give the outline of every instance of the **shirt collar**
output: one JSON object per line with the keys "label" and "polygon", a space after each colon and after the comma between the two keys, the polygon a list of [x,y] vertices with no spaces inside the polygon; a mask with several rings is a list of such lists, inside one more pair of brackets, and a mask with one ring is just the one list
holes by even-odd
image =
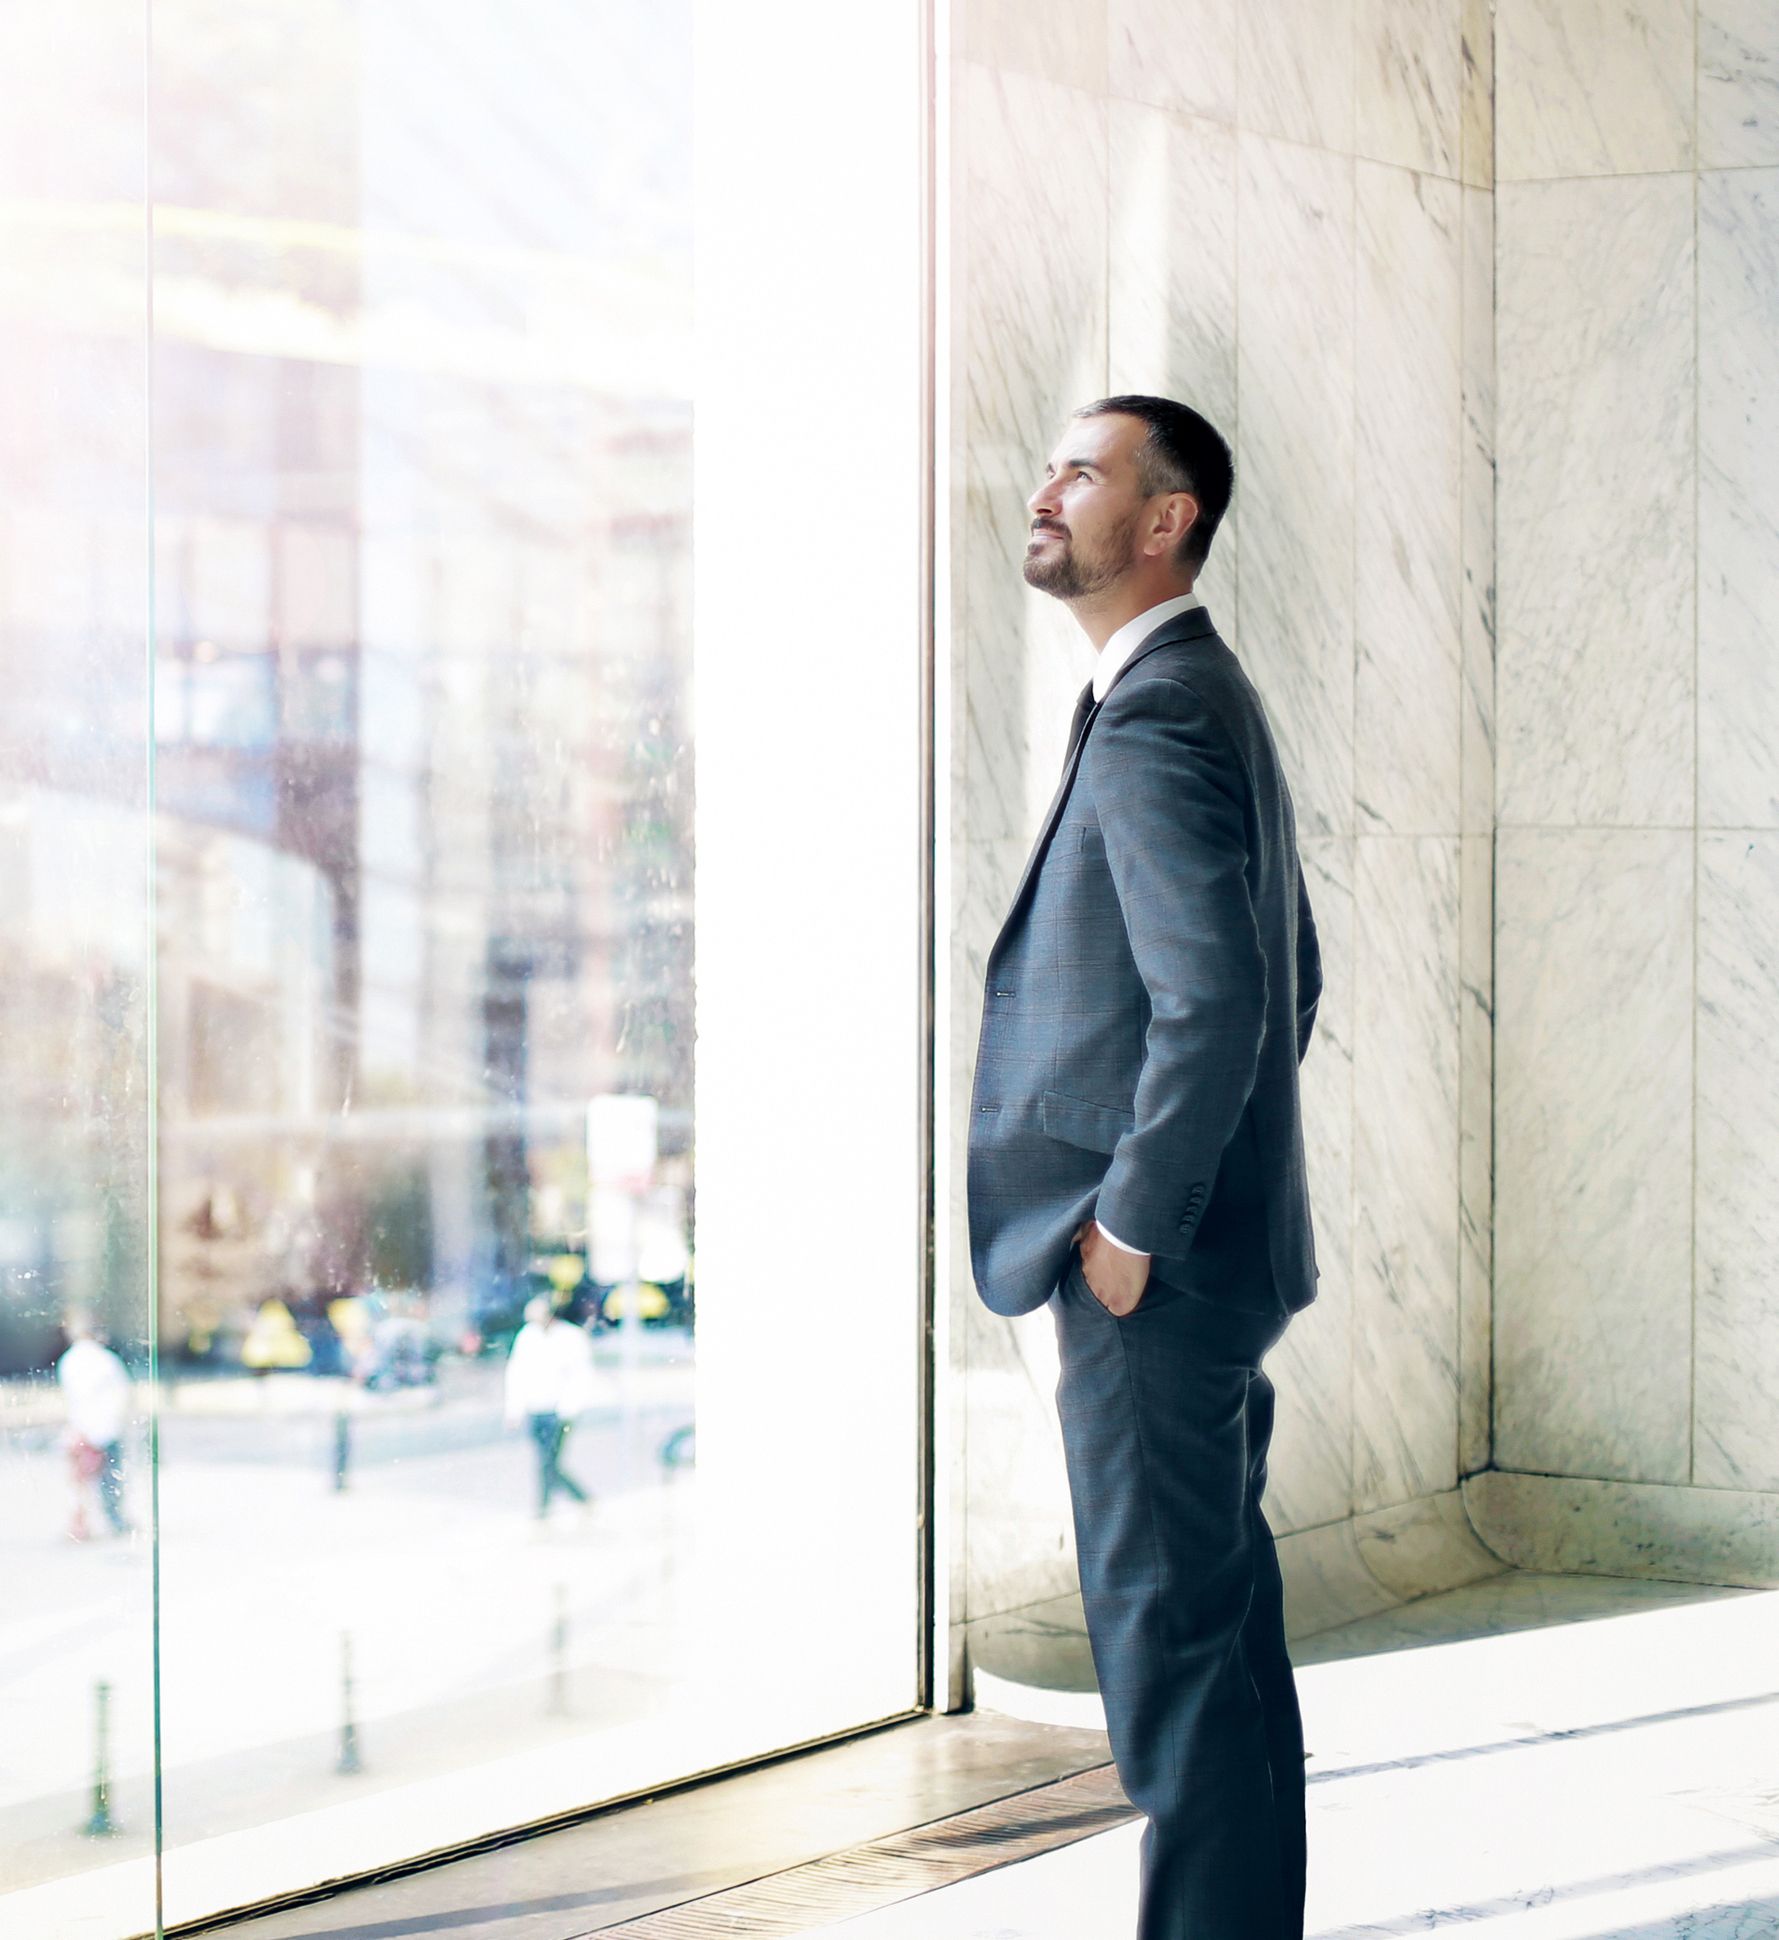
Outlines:
{"label": "shirt collar", "polygon": [[1098,654],[1093,674],[1093,690],[1095,702],[1103,700],[1125,662],[1142,641],[1168,620],[1203,605],[1196,593],[1188,592],[1165,601],[1145,611],[1123,625],[1109,638]]}

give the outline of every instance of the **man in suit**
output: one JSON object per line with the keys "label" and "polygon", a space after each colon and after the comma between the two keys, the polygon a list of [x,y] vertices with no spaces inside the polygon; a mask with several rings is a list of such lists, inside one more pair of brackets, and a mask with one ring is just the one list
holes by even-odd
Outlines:
{"label": "man in suit", "polygon": [[1076,411],[1030,499],[1026,581],[1068,604],[1099,656],[1078,704],[1062,778],[988,963],[968,1154],[971,1256],[979,1296],[1002,1316],[1051,1307],[1062,1368],[1057,1392],[1089,1635],[1120,1780],[1145,1816],[1139,1940],[1300,1940],[1305,1854],[1303,1750],[1273,1539],[1261,1511],[1274,1393],[1259,1364],[1316,1287],[1297,1080],[1320,990],[1319,952],[1297,853],[1292,802],[1259,698],[1192,589],[1231,493],[1233,468],[1225,441],[1196,411],[1164,399],[1126,395]]}

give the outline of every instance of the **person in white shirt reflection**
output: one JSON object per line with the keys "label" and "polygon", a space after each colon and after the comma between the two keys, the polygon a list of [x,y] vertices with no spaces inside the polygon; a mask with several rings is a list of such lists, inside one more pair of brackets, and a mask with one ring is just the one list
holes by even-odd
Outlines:
{"label": "person in white shirt reflection", "polygon": [[505,1419],[510,1428],[526,1423],[537,1454],[537,1519],[546,1519],[558,1493],[568,1497],[576,1518],[591,1500],[590,1493],[563,1467],[562,1459],[575,1417],[593,1401],[596,1383],[590,1334],[557,1314],[546,1297],[538,1296],[527,1302],[525,1323],[514,1340],[505,1375]]}
{"label": "person in white shirt reflection", "polygon": [[70,1345],[57,1362],[56,1372],[66,1408],[66,1440],[74,1476],[75,1505],[69,1531],[72,1540],[86,1540],[87,1483],[96,1479],[101,1506],[111,1533],[122,1537],[132,1532],[123,1507],[122,1437],[130,1414],[132,1385],[123,1361],[99,1339],[93,1321],[84,1315],[74,1315],[67,1321]]}

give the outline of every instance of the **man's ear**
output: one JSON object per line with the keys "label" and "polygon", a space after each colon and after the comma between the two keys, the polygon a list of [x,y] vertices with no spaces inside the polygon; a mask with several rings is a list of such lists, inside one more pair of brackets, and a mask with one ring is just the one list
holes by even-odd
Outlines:
{"label": "man's ear", "polygon": [[1178,492],[1169,495],[1161,509],[1154,535],[1164,542],[1157,551],[1173,552],[1198,518],[1200,509],[1198,500],[1188,492]]}

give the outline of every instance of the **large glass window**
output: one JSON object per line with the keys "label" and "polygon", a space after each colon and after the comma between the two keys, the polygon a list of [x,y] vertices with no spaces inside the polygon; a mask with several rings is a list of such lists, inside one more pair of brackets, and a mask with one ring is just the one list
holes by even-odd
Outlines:
{"label": "large glass window", "polygon": [[411,0],[73,0],[0,15],[0,487],[0,1083],[0,1932],[123,1938],[523,1824],[909,1709],[919,1698],[920,935],[921,82],[919,9],[900,0],[833,17],[809,4]]}

